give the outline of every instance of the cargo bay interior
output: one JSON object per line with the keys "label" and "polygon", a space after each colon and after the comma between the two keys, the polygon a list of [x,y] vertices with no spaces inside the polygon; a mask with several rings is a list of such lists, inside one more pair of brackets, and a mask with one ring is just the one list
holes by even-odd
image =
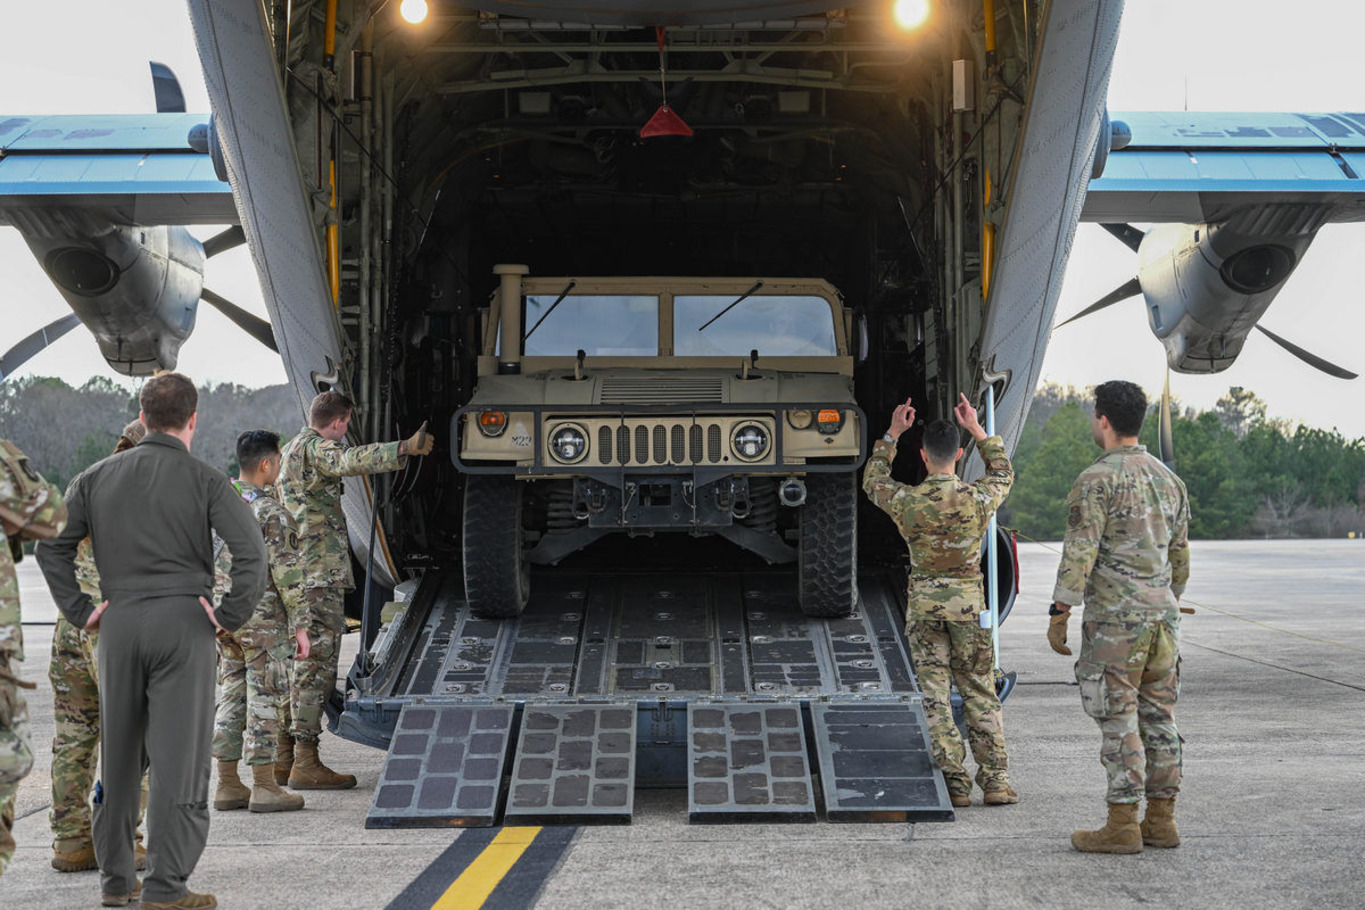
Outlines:
{"label": "cargo bay interior", "polygon": [[[360,2],[269,3],[305,180],[316,186],[319,231],[341,317],[363,438],[382,439],[425,418],[442,427],[472,393],[482,320],[500,263],[527,263],[535,275],[642,275],[819,277],[837,286],[867,332],[853,378],[874,439],[894,404],[911,395],[924,413],[946,415],[957,392],[976,381],[972,348],[984,319],[983,270],[1003,208],[1027,80],[1031,2],[941,2],[922,26],[902,28],[885,2],[821,12],[790,3],[761,22],[735,24],[703,8],[658,28],[548,3],[543,22],[436,1],[418,28]],[[652,695],[659,709],[631,733],[658,740],[660,758],[639,747],[635,778],[677,784],[690,774],[669,725],[698,708],[671,693],[799,698],[842,693],[912,695],[916,689],[899,631],[905,551],[889,521],[864,504],[859,539],[864,608],[846,621],[814,624],[762,606],[783,596],[791,577],[714,540],[611,538],[547,571],[563,573],[511,631],[442,606],[458,602],[461,474],[439,458],[377,487],[389,546],[400,568],[429,570],[422,586],[351,678],[364,710],[343,715],[347,736],[389,745],[414,694],[486,700]],[[411,787],[386,779],[398,789],[377,797],[371,824],[407,824],[420,815]],[[946,814],[943,792],[923,793],[929,771],[921,754],[904,798],[932,816]],[[666,100],[692,133],[642,139],[639,131]],[[734,809],[737,791],[727,791],[693,810],[704,821]],[[896,473],[914,481],[922,469],[906,444]],[[619,572],[624,565],[671,570],[673,582]],[[549,796],[525,803],[528,817],[556,816]],[[825,743],[834,728],[807,717],[805,735]],[[439,746],[433,725],[417,751],[430,761]],[[698,628],[680,632],[675,623],[691,609]],[[518,715],[502,726],[504,759]],[[682,570],[719,573],[681,583]],[[815,807],[809,791],[792,805]]]}

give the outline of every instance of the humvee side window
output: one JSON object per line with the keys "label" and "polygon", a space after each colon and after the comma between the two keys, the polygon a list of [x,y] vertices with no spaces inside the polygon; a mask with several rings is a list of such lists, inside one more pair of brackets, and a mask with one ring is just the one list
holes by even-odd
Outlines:
{"label": "humvee side window", "polygon": [[744,299],[703,329],[698,330],[733,302],[737,295],[679,295],[674,298],[674,353],[678,356],[746,356],[755,348],[763,356],[838,356],[833,310],[828,301],[818,296],[755,296]]}
{"label": "humvee side window", "polygon": [[[574,356],[580,348],[590,357],[641,356],[652,357],[658,356],[658,297],[654,295],[568,295],[550,312],[559,294],[539,294],[526,296],[523,331],[529,334],[524,343],[524,356]],[[548,311],[548,317],[536,327]]]}

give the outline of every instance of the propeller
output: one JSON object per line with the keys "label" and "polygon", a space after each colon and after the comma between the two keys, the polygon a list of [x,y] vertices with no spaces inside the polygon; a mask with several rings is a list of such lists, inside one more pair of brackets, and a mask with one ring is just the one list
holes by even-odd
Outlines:
{"label": "propeller", "polygon": [[177,78],[171,69],[165,64],[149,61],[157,113],[186,113],[186,106],[183,92]]}
{"label": "propeller", "polygon": [[1336,365],[1304,349],[1271,331],[1260,324],[1256,324],[1255,328],[1285,350],[1309,365],[1333,377],[1348,380],[1358,379],[1358,374]]}
{"label": "propeller", "polygon": [[1175,456],[1173,442],[1171,410],[1170,377],[1170,368],[1166,366],[1162,398],[1159,411],[1158,440],[1158,448],[1161,461],[1171,470],[1175,470]]}
{"label": "propeller", "polygon": [[262,344],[278,354],[279,350],[271,325],[268,321],[245,310],[205,287],[201,294],[201,298]]}
{"label": "propeller", "polygon": [[[201,298],[262,344],[278,354],[279,350],[270,322],[243,309],[210,289],[203,288]],[[235,225],[202,242],[206,259],[246,243],[245,235],[241,225]]]}
{"label": "propeller", "polygon": [[1136,276],[1113,291],[1101,298],[1093,304],[1054,327],[1059,328],[1098,311],[1142,293],[1139,280]]}
{"label": "propeller", "polygon": [[50,345],[81,323],[75,314],[71,313],[57,319],[27,336],[0,356],[0,381],[6,379],[32,357]]}

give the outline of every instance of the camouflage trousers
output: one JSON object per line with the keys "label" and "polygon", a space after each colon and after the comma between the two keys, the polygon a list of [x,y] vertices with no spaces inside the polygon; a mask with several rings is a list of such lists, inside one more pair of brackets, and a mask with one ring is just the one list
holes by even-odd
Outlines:
{"label": "camouflage trousers", "polygon": [[955,683],[962,698],[968,738],[977,767],[976,782],[983,790],[1009,786],[1008,759],[1004,737],[1001,705],[994,686],[994,656],[990,629],[981,629],[976,621],[911,620],[906,629],[916,675],[921,687],[934,758],[952,794],[970,795],[973,781],[964,768],[966,749],[952,713],[950,685]]}
{"label": "camouflage trousers", "polygon": [[[90,795],[95,782],[100,734],[100,718],[97,651],[98,632],[79,629],[59,615],[54,631],[48,674],[53,690],[54,735],[52,743],[52,797],[49,818],[55,852],[69,852],[92,846]],[[143,778],[143,803],[145,808],[147,779]]]}
{"label": "camouflage trousers", "polygon": [[1144,796],[1163,799],[1175,797],[1180,787],[1182,767],[1181,742],[1173,715],[1179,692],[1179,619],[1171,621],[1141,622],[1083,622],[1081,651],[1075,669],[1085,713],[1097,720],[1102,734],[1100,760],[1108,777],[1107,803],[1136,803]]}
{"label": "camouflage trousers", "polygon": [[344,605],[344,590],[337,588],[309,588],[305,594],[308,608],[310,656],[293,662],[290,701],[290,728],[293,739],[306,742],[317,742],[320,737],[325,715],[324,705],[336,687],[341,636],[345,628]]}
{"label": "camouflage trousers", "polygon": [[14,669],[7,656],[0,656],[0,876],[13,858],[16,845],[13,836],[15,798],[19,783],[30,771],[34,761],[28,726],[27,706],[21,690],[9,676]]}
{"label": "camouflage trousers", "polygon": [[211,751],[216,760],[234,762],[245,757],[247,765],[265,765],[273,762],[280,733],[286,729],[287,705],[290,692],[290,666],[294,650],[294,639],[282,614],[266,617],[255,615],[235,632],[217,631],[219,689]]}

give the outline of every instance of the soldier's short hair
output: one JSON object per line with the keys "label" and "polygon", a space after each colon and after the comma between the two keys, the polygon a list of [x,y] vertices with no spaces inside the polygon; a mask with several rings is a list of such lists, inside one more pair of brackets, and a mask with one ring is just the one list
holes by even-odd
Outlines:
{"label": "soldier's short hair", "polygon": [[197,408],[197,390],[188,376],[175,372],[164,372],[153,376],[144,384],[139,395],[139,402],[146,428],[150,432],[162,432],[184,429]]}
{"label": "soldier's short hair", "polygon": [[255,470],[262,460],[279,452],[279,434],[269,430],[257,429],[242,432],[238,437],[236,443],[236,455],[239,466],[244,470]]}
{"label": "soldier's short hair", "polygon": [[1111,380],[1096,386],[1094,391],[1095,403],[1094,413],[1098,417],[1107,417],[1118,436],[1129,437],[1138,436],[1147,410],[1147,399],[1143,390],[1134,383],[1122,380]]}
{"label": "soldier's short hair", "polygon": [[924,430],[921,442],[922,447],[932,461],[938,465],[950,464],[955,461],[960,447],[960,436],[958,428],[952,423],[944,419],[937,419],[928,424]]}
{"label": "soldier's short hair", "polygon": [[334,390],[330,390],[321,393],[315,397],[310,406],[309,417],[310,426],[317,428],[324,427],[339,419],[350,415],[354,408],[353,402],[345,395]]}

